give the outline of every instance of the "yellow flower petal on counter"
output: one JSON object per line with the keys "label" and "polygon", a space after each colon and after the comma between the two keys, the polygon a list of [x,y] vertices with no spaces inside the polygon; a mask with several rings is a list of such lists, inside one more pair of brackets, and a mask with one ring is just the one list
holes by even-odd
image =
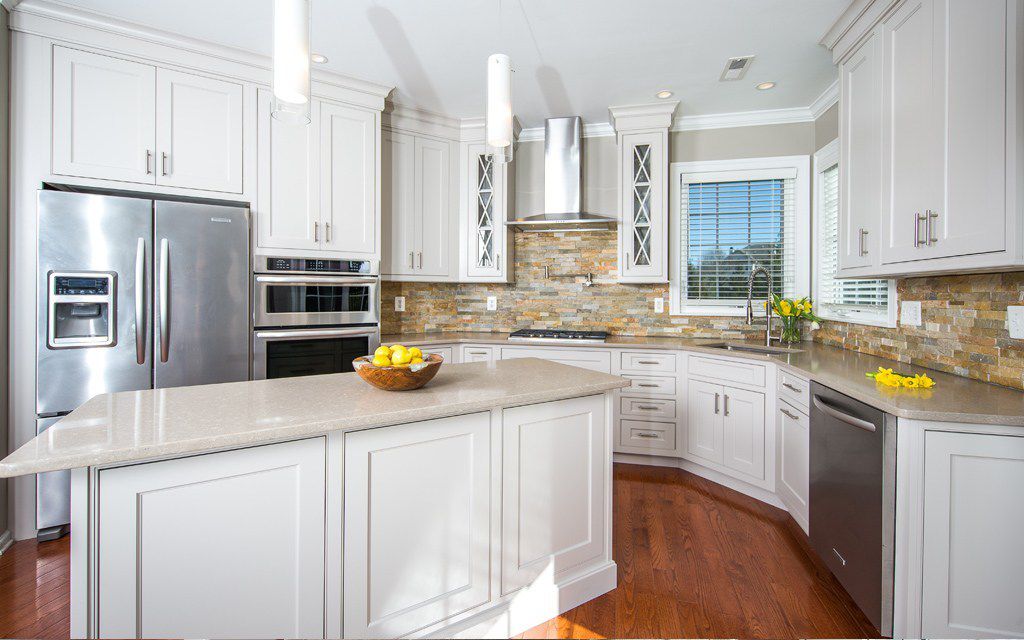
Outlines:
{"label": "yellow flower petal on counter", "polygon": [[917,378],[903,377],[901,381],[903,387],[908,388],[916,388],[920,385]]}
{"label": "yellow flower petal on counter", "polygon": [[930,388],[935,385],[934,381],[925,374],[919,374],[918,379],[918,386],[921,388]]}

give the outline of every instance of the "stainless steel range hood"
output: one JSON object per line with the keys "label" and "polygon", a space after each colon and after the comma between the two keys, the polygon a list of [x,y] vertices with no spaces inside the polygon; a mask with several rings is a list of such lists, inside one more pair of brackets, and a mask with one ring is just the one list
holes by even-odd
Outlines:
{"label": "stainless steel range hood", "polygon": [[545,205],[543,213],[519,218],[505,223],[509,227],[522,231],[542,232],[580,230],[588,231],[617,229],[618,218],[582,211],[582,119],[578,116],[573,117],[550,118],[545,121]]}

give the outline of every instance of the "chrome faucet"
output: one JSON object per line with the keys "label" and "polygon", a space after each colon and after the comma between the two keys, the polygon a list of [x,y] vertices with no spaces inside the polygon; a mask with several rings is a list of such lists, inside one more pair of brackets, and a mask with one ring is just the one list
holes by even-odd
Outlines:
{"label": "chrome faucet", "polygon": [[755,265],[750,272],[748,279],[748,291],[746,305],[746,314],[748,324],[753,324],[754,320],[754,316],[752,304],[752,299],[754,283],[757,275],[762,274],[767,278],[768,290],[768,296],[766,304],[766,329],[765,346],[771,346],[771,330],[772,310],[773,288],[772,278],[770,272],[764,267],[759,265]]}

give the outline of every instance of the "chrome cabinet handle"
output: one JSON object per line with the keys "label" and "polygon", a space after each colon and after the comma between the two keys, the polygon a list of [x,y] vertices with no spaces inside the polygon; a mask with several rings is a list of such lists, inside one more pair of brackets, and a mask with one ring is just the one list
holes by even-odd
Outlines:
{"label": "chrome cabinet handle", "polygon": [[866,236],[868,235],[868,231],[862,227],[859,231],[859,256],[865,256],[869,253],[866,247]]}
{"label": "chrome cabinet handle", "polygon": [[635,434],[637,437],[646,438],[659,438],[658,434],[650,432],[639,432]]}
{"label": "chrome cabinet handle", "polygon": [[787,382],[782,382],[782,386],[794,392],[800,393],[801,389]]}
{"label": "chrome cabinet handle", "polygon": [[423,254],[422,252],[418,252],[418,268],[421,269],[423,268]]}
{"label": "chrome cabinet handle", "polygon": [[146,149],[146,159],[145,157],[146,173],[147,175],[151,175],[153,173],[152,164],[153,155],[151,150]]}
{"label": "chrome cabinet handle", "polygon": [[780,408],[780,411],[786,416],[793,420],[799,420],[799,417],[788,410],[784,408]]}
{"label": "chrome cabinet handle", "polygon": [[135,318],[136,340],[137,364],[144,364],[146,360],[146,324],[145,301],[146,286],[145,277],[145,238],[138,238],[135,271]]}
{"label": "chrome cabinet handle", "polygon": [[332,239],[331,229],[331,225],[328,221],[325,224],[325,243],[331,243]]}
{"label": "chrome cabinet handle", "polygon": [[159,279],[160,295],[160,334],[161,362],[167,362],[169,355],[169,284],[169,242],[167,238],[162,238],[161,243],[160,256],[161,266]]}
{"label": "chrome cabinet handle", "polygon": [[938,238],[934,237],[933,232],[933,220],[937,221],[938,213],[928,210],[926,212],[927,217],[926,228],[926,244],[931,245],[938,242]]}
{"label": "chrome cabinet handle", "polygon": [[927,220],[927,216],[923,215],[919,213],[915,213],[914,226],[915,224],[914,233],[914,238],[913,247],[916,248],[920,247],[923,243],[920,238],[920,222]]}
{"label": "chrome cabinet handle", "polygon": [[650,405],[637,405],[636,408],[642,410],[654,411],[659,410],[659,407]]}
{"label": "chrome cabinet handle", "polygon": [[639,387],[650,388],[657,388],[658,385],[654,384],[646,383],[638,383],[635,385]]}
{"label": "chrome cabinet handle", "polygon": [[168,156],[166,152],[161,152],[161,176],[168,176],[167,164]]}
{"label": "chrome cabinet handle", "polygon": [[650,365],[654,365],[661,364],[657,361],[642,360],[640,361],[636,361],[640,364]]}
{"label": "chrome cabinet handle", "polygon": [[714,413],[717,414],[719,413],[719,401],[720,395],[716,391],[715,395],[714,404]]}
{"label": "chrome cabinet handle", "polygon": [[379,284],[378,278],[372,277],[327,276],[317,276],[313,275],[303,276],[265,275],[256,275],[255,282],[259,284],[296,284],[327,285],[331,284],[338,285],[374,285]]}
{"label": "chrome cabinet handle", "polygon": [[410,251],[409,254],[409,267],[411,268],[415,268],[414,257],[414,252]]}
{"label": "chrome cabinet handle", "polygon": [[844,413],[826,402],[817,395],[814,395],[812,399],[815,406],[821,411],[827,415],[855,427],[872,432],[876,431],[876,427],[872,422]]}
{"label": "chrome cabinet handle", "polygon": [[314,242],[319,242],[319,222],[315,220],[314,225]]}
{"label": "chrome cabinet handle", "polygon": [[723,409],[724,416],[729,416],[729,398],[728,394],[724,394],[724,400],[723,405],[724,411]]}

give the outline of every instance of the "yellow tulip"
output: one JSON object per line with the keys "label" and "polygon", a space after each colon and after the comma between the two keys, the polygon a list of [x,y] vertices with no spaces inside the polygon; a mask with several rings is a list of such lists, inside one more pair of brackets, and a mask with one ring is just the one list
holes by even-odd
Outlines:
{"label": "yellow tulip", "polygon": [[785,300],[781,300],[780,305],[781,309],[780,314],[784,316],[790,316],[792,311],[792,305],[789,301]]}

